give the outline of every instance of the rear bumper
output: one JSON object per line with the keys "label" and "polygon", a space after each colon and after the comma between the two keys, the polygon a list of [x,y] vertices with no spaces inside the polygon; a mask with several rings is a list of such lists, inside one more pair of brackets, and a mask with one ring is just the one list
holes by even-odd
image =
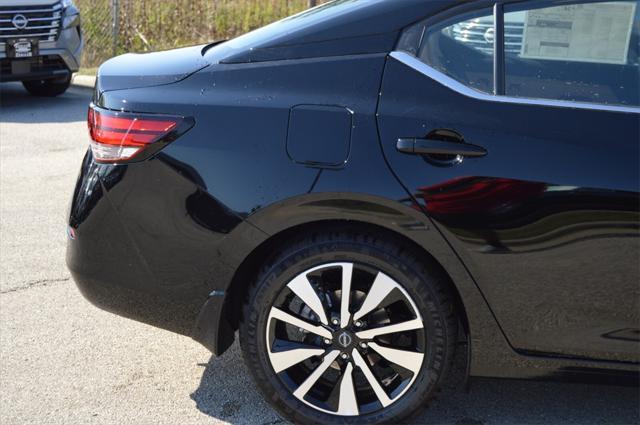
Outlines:
{"label": "rear bumper", "polygon": [[100,308],[116,314],[183,334],[190,335],[200,309],[206,298],[188,299],[172,293],[171,288],[165,287],[156,279],[140,249],[109,198],[108,192],[111,185],[126,184],[127,166],[96,165],[89,152],[85,158],[72,202],[70,214],[66,258],[67,265],[79,289],[86,299]]}
{"label": "rear bumper", "polygon": [[67,265],[79,289],[86,299],[100,308],[128,318],[192,337],[217,354],[233,337],[233,331],[222,316],[224,292],[235,270],[226,259],[218,256],[230,240],[229,232],[243,222],[210,197],[195,184],[164,161],[157,158],[129,165],[107,165],[94,162],[90,150],[84,159],[71,204],[66,259]]}

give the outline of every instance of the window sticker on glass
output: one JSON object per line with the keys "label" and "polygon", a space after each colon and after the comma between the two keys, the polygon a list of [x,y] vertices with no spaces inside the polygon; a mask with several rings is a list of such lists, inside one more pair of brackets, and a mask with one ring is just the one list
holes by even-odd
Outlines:
{"label": "window sticker on glass", "polygon": [[593,3],[559,6],[527,11],[525,17],[524,34],[521,53],[521,58],[622,64],[626,64],[636,6],[636,2],[621,2]]}

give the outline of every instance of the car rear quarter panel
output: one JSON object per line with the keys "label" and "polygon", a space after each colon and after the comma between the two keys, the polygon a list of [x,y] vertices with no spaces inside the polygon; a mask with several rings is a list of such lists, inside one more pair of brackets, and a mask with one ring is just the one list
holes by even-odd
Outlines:
{"label": "car rear quarter panel", "polygon": [[[268,206],[310,192],[320,173],[320,169],[294,163],[285,150],[290,108],[300,104],[338,105],[353,112],[353,140],[367,140],[379,155],[374,117],[378,91],[385,55],[358,56],[252,64],[211,66],[178,83],[162,86],[102,92],[96,100],[97,105],[104,108],[137,112],[176,114],[195,118],[195,126],[151,160],[125,165],[97,165],[88,154],[74,199],[71,220],[77,238],[70,244],[68,263],[76,278],[92,288],[106,288],[91,300],[104,308],[129,317],[186,334],[192,333],[197,315],[212,291],[226,289],[239,263],[268,235],[244,219]],[[120,308],[119,300],[107,298],[121,292],[121,299],[138,300],[135,307]],[[171,319],[162,318],[162,311],[173,311]]]}

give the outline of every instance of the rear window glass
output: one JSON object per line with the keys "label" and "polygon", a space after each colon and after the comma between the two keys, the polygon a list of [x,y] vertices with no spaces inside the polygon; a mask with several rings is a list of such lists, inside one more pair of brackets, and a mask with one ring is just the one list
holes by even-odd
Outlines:
{"label": "rear window glass", "polygon": [[638,1],[616,1],[612,2],[588,2],[549,7],[549,3],[533,2],[505,7],[505,94],[509,96],[599,103],[617,105],[638,105],[640,72],[638,59],[639,39],[639,14]]}
{"label": "rear window glass", "polygon": [[494,18],[491,9],[461,16],[427,28],[424,34],[423,41],[418,56],[422,61],[443,73],[476,90],[489,93],[493,92],[493,44],[495,36]]}

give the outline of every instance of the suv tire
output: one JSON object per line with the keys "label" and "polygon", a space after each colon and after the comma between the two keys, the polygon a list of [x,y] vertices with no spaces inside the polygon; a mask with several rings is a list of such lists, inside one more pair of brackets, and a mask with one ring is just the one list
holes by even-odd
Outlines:
{"label": "suv tire", "polygon": [[22,82],[23,85],[28,92],[33,96],[46,97],[54,97],[63,94],[69,87],[71,83],[71,74],[66,77],[53,79],[31,80]]}

